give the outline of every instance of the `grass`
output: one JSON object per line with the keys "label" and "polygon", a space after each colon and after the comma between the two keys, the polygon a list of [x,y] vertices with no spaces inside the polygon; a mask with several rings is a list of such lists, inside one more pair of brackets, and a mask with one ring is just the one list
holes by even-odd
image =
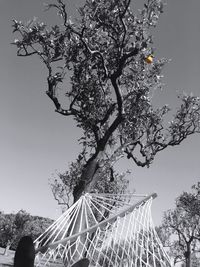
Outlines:
{"label": "grass", "polygon": [[7,255],[4,255],[4,251],[5,249],[0,247],[0,267],[13,266],[14,253],[15,253],[14,251],[10,250],[8,251]]}

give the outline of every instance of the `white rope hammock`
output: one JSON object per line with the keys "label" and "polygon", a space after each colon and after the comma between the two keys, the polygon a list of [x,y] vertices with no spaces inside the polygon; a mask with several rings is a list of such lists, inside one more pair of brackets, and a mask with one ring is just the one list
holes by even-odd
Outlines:
{"label": "white rope hammock", "polygon": [[154,228],[151,216],[151,209],[152,199],[156,197],[156,193],[149,196],[130,194],[123,194],[119,195],[113,194],[93,194],[86,193],[75,203],[39,237],[35,240],[36,252],[36,266],[66,266],[70,266],[78,260],[82,258],[88,258],[90,262],[90,267],[98,267],[102,266],[109,267],[166,267],[170,266],[169,258],[165,252]]}

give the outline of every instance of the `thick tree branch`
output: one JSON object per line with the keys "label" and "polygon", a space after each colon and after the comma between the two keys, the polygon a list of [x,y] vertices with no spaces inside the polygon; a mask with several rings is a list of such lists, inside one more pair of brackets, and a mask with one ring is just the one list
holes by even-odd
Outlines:
{"label": "thick tree branch", "polygon": [[[184,232],[179,229],[176,225],[170,224],[170,227],[175,230],[178,234],[180,236],[183,238],[185,243],[187,243],[188,242],[186,236],[185,237]],[[181,240],[181,238],[178,239]]]}
{"label": "thick tree branch", "polygon": [[124,151],[127,156],[128,159],[131,159],[129,158],[133,159],[133,160],[137,166],[144,167],[149,165],[150,161],[150,159],[149,161],[146,156],[145,159],[147,159],[143,162],[137,159],[129,149],[128,146]]}
{"label": "thick tree branch", "polygon": [[24,49],[25,53],[23,54],[22,55],[21,51],[17,51],[17,56],[22,57],[27,57],[35,54],[39,54],[35,51],[33,52],[28,52],[25,50]]}
{"label": "thick tree branch", "polygon": [[102,125],[107,122],[110,116],[110,114],[111,116],[114,111],[116,106],[116,103],[113,103],[109,108],[106,113],[103,119],[97,122],[100,122],[101,126]]}
{"label": "thick tree branch", "polygon": [[113,122],[105,133],[103,137],[99,142],[99,146],[97,148],[97,152],[104,149],[109,139],[113,133],[117,128],[119,125],[124,119],[124,115],[123,104],[122,95],[119,87],[117,84],[117,78],[114,76],[111,77],[111,82],[113,86],[116,95],[117,101],[117,109],[118,113],[117,116]]}
{"label": "thick tree branch", "polygon": [[64,109],[62,108],[60,103],[57,97],[56,96],[55,92],[57,83],[58,83],[57,77],[53,76],[49,76],[47,80],[48,82],[48,91],[47,89],[46,93],[53,102],[56,108],[56,110],[55,111],[62,115],[67,116],[73,115],[77,115],[78,111],[74,109],[73,109],[72,105],[70,105],[70,109]]}
{"label": "thick tree branch", "polygon": [[101,52],[97,50],[94,50],[90,49],[89,45],[88,45],[84,39],[83,35],[84,33],[85,28],[83,28],[81,34],[76,31],[72,29],[75,34],[79,36],[80,40],[84,46],[85,48],[90,54],[91,55],[101,60],[102,66],[103,66],[104,74],[104,78],[107,78],[108,76],[108,72],[107,67],[106,67],[104,58]]}

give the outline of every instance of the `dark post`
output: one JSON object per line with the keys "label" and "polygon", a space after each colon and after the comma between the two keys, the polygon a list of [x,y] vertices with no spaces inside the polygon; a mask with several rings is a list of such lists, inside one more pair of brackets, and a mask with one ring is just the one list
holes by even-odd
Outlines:
{"label": "dark post", "polygon": [[15,253],[14,262],[14,267],[34,267],[35,251],[33,241],[31,237],[29,236],[25,236],[21,238],[19,242]]}

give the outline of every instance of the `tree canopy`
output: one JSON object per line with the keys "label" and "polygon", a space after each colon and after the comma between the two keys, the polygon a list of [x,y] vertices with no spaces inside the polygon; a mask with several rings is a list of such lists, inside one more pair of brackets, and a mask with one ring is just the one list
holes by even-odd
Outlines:
{"label": "tree canopy", "polygon": [[[200,251],[200,215],[199,211],[200,203],[200,182],[193,186],[192,187],[192,192],[183,192],[176,200],[176,205],[175,209],[166,211],[163,218],[163,222],[158,232],[162,240],[166,246],[170,247],[171,256],[174,258],[174,263],[181,261],[185,262],[187,267],[194,266],[199,266],[200,260],[197,256]],[[196,265],[195,265],[194,261],[196,261]]]}
{"label": "tree canopy", "polygon": [[[17,56],[26,57],[38,55],[47,70],[47,85],[46,94],[52,102],[57,113],[67,117],[72,116],[78,126],[82,131],[82,136],[79,141],[82,148],[76,160],[65,174],[59,174],[61,179],[53,184],[53,191],[56,198],[65,201],[64,197],[71,191],[75,202],[84,191],[90,191],[102,180],[100,188],[105,188],[107,183],[121,181],[126,188],[126,183],[114,168],[114,164],[123,157],[132,160],[134,164],[141,167],[148,166],[152,163],[157,153],[170,146],[178,145],[191,134],[200,133],[200,101],[199,97],[188,95],[179,96],[181,103],[171,122],[167,124],[165,119],[170,109],[167,105],[156,109],[152,104],[152,93],[162,87],[162,71],[167,59],[156,59],[151,29],[156,27],[160,15],[163,11],[163,4],[161,0],[145,0],[143,9],[139,12],[131,9],[131,0],[86,0],[84,6],[79,8],[79,17],[72,23],[63,0],[57,0],[54,4],[47,4],[47,9],[55,9],[62,20],[60,25],[49,26],[33,20],[26,23],[19,21],[13,20],[13,31],[19,37],[14,42],[17,48]],[[65,100],[60,93],[61,87],[65,93]]]}

